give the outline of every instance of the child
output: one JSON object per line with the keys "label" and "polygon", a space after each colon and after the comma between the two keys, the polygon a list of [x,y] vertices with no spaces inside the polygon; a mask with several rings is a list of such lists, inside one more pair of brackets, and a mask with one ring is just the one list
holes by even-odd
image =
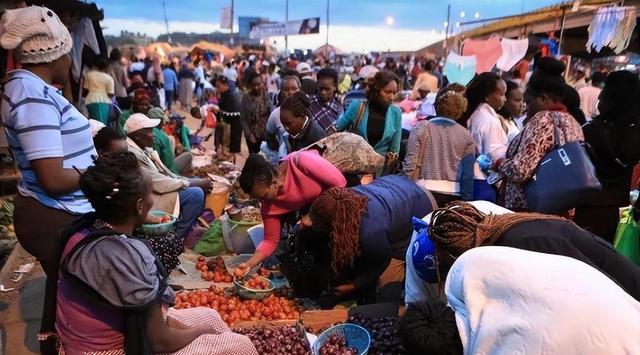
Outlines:
{"label": "child", "polygon": [[222,122],[217,121],[215,114],[219,109],[217,105],[211,104],[204,104],[206,105],[192,107],[190,112],[193,117],[201,120],[201,124],[195,134],[197,135],[205,128],[211,128],[212,132],[203,140],[207,141],[215,134],[214,142],[215,150],[218,151],[222,144],[222,133],[223,135]]}

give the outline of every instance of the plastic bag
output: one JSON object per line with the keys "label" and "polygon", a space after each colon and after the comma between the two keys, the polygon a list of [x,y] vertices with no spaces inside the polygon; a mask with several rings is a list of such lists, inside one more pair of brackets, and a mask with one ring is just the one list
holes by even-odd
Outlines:
{"label": "plastic bag", "polygon": [[193,250],[197,253],[206,256],[215,256],[223,254],[227,252],[223,238],[222,231],[222,226],[220,221],[216,221],[211,226],[204,234],[200,239],[195,245]]}
{"label": "plastic bag", "polygon": [[420,278],[429,283],[433,283],[438,281],[437,277],[436,258],[436,247],[429,237],[428,232],[428,223],[416,217],[413,217],[412,221],[417,237],[410,247],[413,265],[415,271]]}
{"label": "plastic bag", "polygon": [[631,207],[623,210],[621,219],[617,228],[614,244],[615,249],[621,254],[625,256],[637,265],[640,265],[640,225],[633,218]]}

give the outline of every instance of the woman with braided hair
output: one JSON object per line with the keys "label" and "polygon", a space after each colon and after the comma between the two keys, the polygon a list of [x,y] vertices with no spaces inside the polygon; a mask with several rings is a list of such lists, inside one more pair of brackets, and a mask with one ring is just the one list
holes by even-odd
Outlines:
{"label": "woman with braided hair", "polygon": [[280,117],[282,124],[289,135],[288,139],[291,152],[297,151],[313,144],[326,137],[327,133],[311,115],[311,99],[302,91],[298,91],[284,101],[280,110]]}
{"label": "woman with braided hair", "polygon": [[157,258],[144,242],[131,237],[135,227],[143,223],[153,203],[151,176],[142,168],[133,152],[103,154],[80,178],[80,187],[95,210],[76,221],[65,231],[65,245],[61,257],[56,326],[63,352],[70,355],[108,353],[145,355],[155,353],[192,354],[258,354],[250,340],[244,336],[232,333],[216,311],[204,308],[163,311],[174,302],[174,292],[167,286],[168,274]]}
{"label": "woman with braided hair", "polygon": [[471,203],[455,202],[446,207],[434,211],[430,219],[429,236],[436,245],[441,266],[451,265],[452,259],[457,258],[465,252],[476,247],[492,245],[504,246],[551,254],[562,255],[580,260],[599,270],[616,282],[628,293],[636,299],[640,301],[640,269],[620,254],[608,243],[594,234],[579,227],[572,222],[561,217],[534,213],[507,213],[503,214],[485,213]]}
{"label": "woman with braided hair", "polygon": [[329,233],[328,243],[323,246],[330,249],[330,273],[329,290],[320,296],[317,302],[324,308],[331,308],[345,299],[356,298],[359,304],[389,301],[397,301],[404,278],[404,257],[412,232],[412,216],[426,216],[436,207],[435,201],[430,193],[405,177],[395,176],[386,176],[375,180],[371,184],[348,188],[333,188],[326,191],[315,201],[310,210],[311,227],[316,231]]}
{"label": "woman with braided hair", "polygon": [[323,191],[333,187],[344,187],[346,183],[345,179],[338,169],[319,155],[317,151],[301,151],[290,154],[284,158],[279,166],[274,167],[260,155],[251,155],[247,160],[239,178],[239,183],[242,189],[253,198],[261,201],[261,212],[264,228],[264,238],[257,247],[255,253],[247,262],[240,265],[239,269],[247,272],[253,267],[259,264],[274,253],[279,243],[282,226],[281,219],[287,215],[308,208]]}

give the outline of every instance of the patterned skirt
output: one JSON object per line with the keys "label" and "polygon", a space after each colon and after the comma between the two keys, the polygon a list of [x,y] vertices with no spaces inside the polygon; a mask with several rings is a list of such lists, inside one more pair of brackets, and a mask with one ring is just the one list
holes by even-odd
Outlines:
{"label": "patterned skirt", "polygon": [[[199,336],[187,346],[171,355],[258,355],[257,351],[249,338],[239,334],[233,333],[216,311],[202,307],[183,309],[179,310],[173,309],[169,309],[165,314],[167,323],[171,328],[181,329],[192,328],[204,325],[210,327],[211,333]],[[125,355],[124,349],[109,350],[79,353],[78,355]],[[66,355],[62,345],[60,348],[59,355]]]}

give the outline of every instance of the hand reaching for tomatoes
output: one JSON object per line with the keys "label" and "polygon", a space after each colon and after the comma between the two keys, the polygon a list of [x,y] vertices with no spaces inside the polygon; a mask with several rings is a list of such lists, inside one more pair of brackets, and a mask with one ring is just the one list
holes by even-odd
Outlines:
{"label": "hand reaching for tomatoes", "polygon": [[245,276],[249,273],[251,268],[249,266],[247,263],[242,263],[235,269],[234,274],[235,277],[241,278]]}

